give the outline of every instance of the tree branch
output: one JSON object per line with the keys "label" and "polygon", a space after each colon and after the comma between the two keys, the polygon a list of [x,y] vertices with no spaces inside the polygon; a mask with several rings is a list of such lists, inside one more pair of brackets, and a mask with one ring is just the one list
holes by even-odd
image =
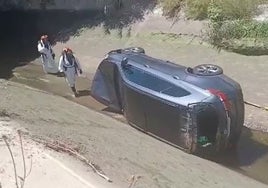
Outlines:
{"label": "tree branch", "polygon": [[16,165],[15,162],[14,157],[9,144],[7,140],[7,136],[5,135],[2,136],[2,137],[8,149],[11,156],[14,169],[15,179],[16,187],[19,188],[17,177]]}

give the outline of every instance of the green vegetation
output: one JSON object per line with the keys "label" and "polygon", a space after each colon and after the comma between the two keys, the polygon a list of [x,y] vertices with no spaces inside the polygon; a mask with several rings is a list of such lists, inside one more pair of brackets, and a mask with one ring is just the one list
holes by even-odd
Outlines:
{"label": "green vegetation", "polygon": [[[232,0],[225,0],[225,3],[230,1],[230,4],[223,4],[223,0],[219,3],[215,2],[210,3],[207,13],[209,21],[209,25],[207,33],[208,34],[209,42],[218,48],[222,48],[226,49],[247,55],[258,55],[267,54],[268,44],[268,22],[258,22],[251,19],[254,14],[256,13],[258,4],[252,2],[252,0],[235,0],[240,2],[241,6],[235,3],[231,4]],[[243,13],[247,11],[247,14]]]}
{"label": "green vegetation", "polygon": [[226,20],[243,19],[249,19],[256,13],[257,9],[257,7],[260,3],[260,1],[256,0],[215,0],[211,2],[210,6],[217,6],[221,8],[222,10],[222,14]]}
{"label": "green vegetation", "polygon": [[215,41],[217,38],[222,39],[228,40],[231,39],[252,38],[259,39],[264,39],[268,38],[268,23],[264,22],[258,23],[260,22],[255,21],[241,20],[232,20],[228,21],[222,21],[221,23],[217,22],[210,22],[210,26],[209,31],[208,33],[210,38]]}
{"label": "green vegetation", "polygon": [[256,13],[258,5],[264,3],[268,3],[268,0],[159,0],[163,7],[164,13],[166,16],[171,17],[177,16],[177,13],[183,8],[185,8],[187,17],[193,19],[204,19],[208,18],[208,11],[211,5],[212,6],[216,6],[220,7],[225,18],[226,19],[249,19]]}
{"label": "green vegetation", "polygon": [[268,54],[268,22],[259,22],[252,20],[252,17],[258,13],[258,5],[264,3],[268,3],[268,0],[161,0],[165,15],[171,17],[177,16],[179,11],[184,8],[187,17],[191,19],[208,19],[209,23],[207,32],[208,38],[210,43],[219,48],[223,48],[250,55],[254,54],[254,47],[258,52],[255,54]]}
{"label": "green vegetation", "polygon": [[184,5],[184,1],[186,0],[160,0],[160,4],[161,2],[163,7],[163,12],[165,16],[170,17],[176,17],[181,10],[181,9]]}
{"label": "green vegetation", "polygon": [[188,18],[195,19],[199,19],[201,20],[207,18],[208,15],[207,14],[208,8],[211,1],[212,0],[186,0],[186,14]]}

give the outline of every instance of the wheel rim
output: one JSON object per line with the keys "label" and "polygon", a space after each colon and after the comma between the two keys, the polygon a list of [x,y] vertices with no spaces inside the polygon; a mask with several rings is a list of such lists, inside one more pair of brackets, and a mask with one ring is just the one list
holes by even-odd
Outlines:
{"label": "wheel rim", "polygon": [[139,53],[143,53],[144,51],[142,48],[138,47],[133,47],[125,49],[125,51],[129,51]]}
{"label": "wheel rim", "polygon": [[203,74],[211,74],[219,72],[219,68],[213,65],[201,65],[197,67],[196,70],[198,73]]}

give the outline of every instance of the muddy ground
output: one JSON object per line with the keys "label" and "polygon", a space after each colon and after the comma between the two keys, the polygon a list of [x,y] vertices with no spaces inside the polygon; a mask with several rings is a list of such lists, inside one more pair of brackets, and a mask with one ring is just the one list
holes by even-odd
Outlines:
{"label": "muddy ground", "polygon": [[[44,90],[63,97],[67,99],[82,105],[88,108],[95,110],[113,118],[126,124],[125,118],[121,115],[110,111],[103,105],[99,103],[90,96],[90,87],[92,76],[89,75],[78,79],[77,86],[80,92],[81,96],[75,99],[71,97],[72,93],[65,83],[63,78],[52,75],[46,75],[42,72],[42,68],[36,63],[32,64],[24,67],[18,68],[14,74],[15,76],[11,80],[33,87]],[[236,153],[230,153],[224,156],[220,157],[208,158],[209,159],[230,168],[266,183],[268,183],[267,178],[267,173],[268,147],[268,134],[258,131],[254,131],[246,127],[243,130],[242,137],[238,147]],[[256,123],[250,119],[250,117],[246,116],[246,122],[247,127],[251,123],[250,127],[254,127],[258,128]],[[257,110],[252,107],[246,106],[246,110]],[[39,135],[43,135],[42,130],[41,129]],[[204,158],[207,158],[207,156],[200,156]],[[257,111],[264,113],[260,110]]]}
{"label": "muddy ground", "polygon": [[[40,64],[37,60],[26,66],[15,69],[14,76],[11,80],[44,90],[62,96],[85,106],[113,117],[116,119],[124,122],[124,118],[120,115],[107,111],[106,107],[95,101],[90,95],[90,85],[95,71],[103,55],[96,49],[103,49],[107,48],[107,51],[112,48],[117,48],[124,43],[131,42],[125,38],[119,39],[114,36],[102,36],[101,40],[110,42],[104,46],[102,43],[97,43],[98,38],[98,30],[96,31],[87,31],[78,38],[75,38],[67,44],[77,49],[75,50],[83,65],[85,71],[86,69],[86,74],[78,80],[78,88],[82,96],[77,99],[73,99],[71,96],[71,92],[65,83],[63,78],[57,77],[53,75],[47,75],[43,73]],[[238,152],[227,157],[212,159],[226,166],[233,168],[259,180],[266,182],[267,178],[267,165],[268,153],[267,136],[268,135],[252,131],[246,128],[243,131],[243,136],[238,148]],[[266,112],[246,105],[246,126],[252,128],[263,130],[266,130]],[[173,42],[176,42],[189,48],[191,47],[197,49],[198,45],[200,49],[210,48],[195,43],[190,46],[185,44],[188,38],[178,39],[174,41],[168,38],[162,45],[166,45],[164,48],[168,47],[170,43],[174,46]],[[150,46],[158,46],[155,44],[160,43],[159,38],[152,37],[145,42],[144,36],[137,37],[136,35],[134,43]],[[85,50],[84,48],[81,49],[76,45],[79,40],[91,40],[90,45],[95,41],[95,51],[93,47],[87,49],[91,54],[85,56],[86,52],[79,54]],[[55,51],[59,50],[64,44],[59,44],[54,47]],[[256,116],[251,116],[252,111],[259,116],[261,121],[257,121]],[[148,54],[156,48],[147,48]],[[86,64],[86,59],[90,59],[90,63]],[[165,54],[160,52],[157,55],[159,56]],[[191,54],[187,50],[185,54]],[[175,49],[172,53],[175,54]],[[110,45],[110,47],[105,46]]]}
{"label": "muddy ground", "polygon": [[267,186],[247,177],[233,171],[221,165],[184,152],[155,139],[117,120],[106,115],[87,108],[57,96],[32,89],[23,85],[5,81],[1,81],[1,88],[0,97],[5,100],[1,102],[1,108],[6,110],[7,114],[21,125],[33,135],[62,141],[71,145],[78,145],[81,153],[91,160],[113,180],[113,185],[120,187],[127,187],[133,174],[138,177],[138,181],[134,187],[237,187],[267,187]]}
{"label": "muddy ground", "polygon": [[[268,163],[268,139],[265,133],[254,131],[248,128],[267,131],[268,125],[268,119],[267,112],[247,106],[245,128],[237,152],[221,158],[213,159],[208,161],[196,156],[189,155],[140,132],[124,123],[124,118],[120,115],[110,112],[102,105],[90,97],[90,85],[95,71],[101,59],[105,53],[112,49],[136,45],[144,47],[147,54],[157,57],[177,62],[186,66],[192,66],[203,63],[214,63],[223,67],[226,74],[241,83],[244,93],[245,99],[262,105],[267,106],[268,102],[266,88],[268,77],[265,71],[268,67],[267,56],[249,57],[223,51],[219,53],[209,46],[198,39],[202,25],[200,22],[182,22],[171,28],[172,22],[163,20],[161,16],[146,17],[144,21],[122,30],[109,30],[101,25],[93,28],[82,28],[77,33],[61,43],[57,43],[54,47],[56,54],[60,54],[62,47],[67,46],[71,47],[79,58],[83,66],[85,73],[78,81],[78,88],[83,95],[77,99],[72,99],[70,91],[62,78],[44,74],[40,65],[40,60],[33,56],[30,61],[26,61],[27,65],[15,69],[11,80],[61,96],[83,105],[84,107],[52,95],[27,89],[23,86],[12,83],[2,82],[1,87],[0,98],[5,99],[1,101],[1,108],[6,110],[15,119],[36,136],[47,137],[81,145],[81,152],[94,161],[110,176],[119,187],[126,187],[128,183],[127,179],[134,175],[141,176],[136,187],[240,187],[264,186],[221,166],[223,165],[268,184]],[[162,34],[170,32],[188,34],[184,37],[172,34]],[[214,164],[215,160],[221,164]]]}
{"label": "muddy ground", "polygon": [[[2,110],[0,117],[0,187],[7,188],[16,188],[16,181],[14,177],[14,170],[13,165],[15,165],[18,178],[17,181],[19,187],[36,188],[45,188],[49,187],[58,188],[72,188],[76,187],[83,188],[116,188],[112,184],[107,181],[103,181],[103,178],[94,173],[91,167],[73,156],[63,153],[57,152],[47,147],[39,140],[33,139],[23,127],[17,122],[4,115]],[[14,158],[12,162],[8,147],[9,147]],[[51,146],[51,143],[45,143]],[[64,146],[68,148],[68,145]]]}

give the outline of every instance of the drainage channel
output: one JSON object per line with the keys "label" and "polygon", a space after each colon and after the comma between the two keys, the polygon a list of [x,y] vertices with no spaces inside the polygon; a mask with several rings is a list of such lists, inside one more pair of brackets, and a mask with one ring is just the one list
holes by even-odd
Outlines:
{"label": "drainage channel", "polygon": [[[268,133],[257,131],[244,127],[242,131],[241,138],[236,151],[222,156],[213,157],[201,156],[207,159],[211,160],[229,168],[236,171],[262,182],[268,184]],[[9,80],[17,82],[39,89],[64,97],[74,102],[110,116],[120,121],[126,122],[123,116],[112,112],[103,105],[99,103],[90,96],[90,86],[92,75],[88,75],[85,77],[79,77],[77,85],[79,91],[80,89],[81,96],[78,98],[72,98],[71,95],[72,94],[62,77],[57,77],[53,75],[45,75],[42,71],[41,67],[36,64],[29,64],[29,65],[15,69],[14,76]]]}

